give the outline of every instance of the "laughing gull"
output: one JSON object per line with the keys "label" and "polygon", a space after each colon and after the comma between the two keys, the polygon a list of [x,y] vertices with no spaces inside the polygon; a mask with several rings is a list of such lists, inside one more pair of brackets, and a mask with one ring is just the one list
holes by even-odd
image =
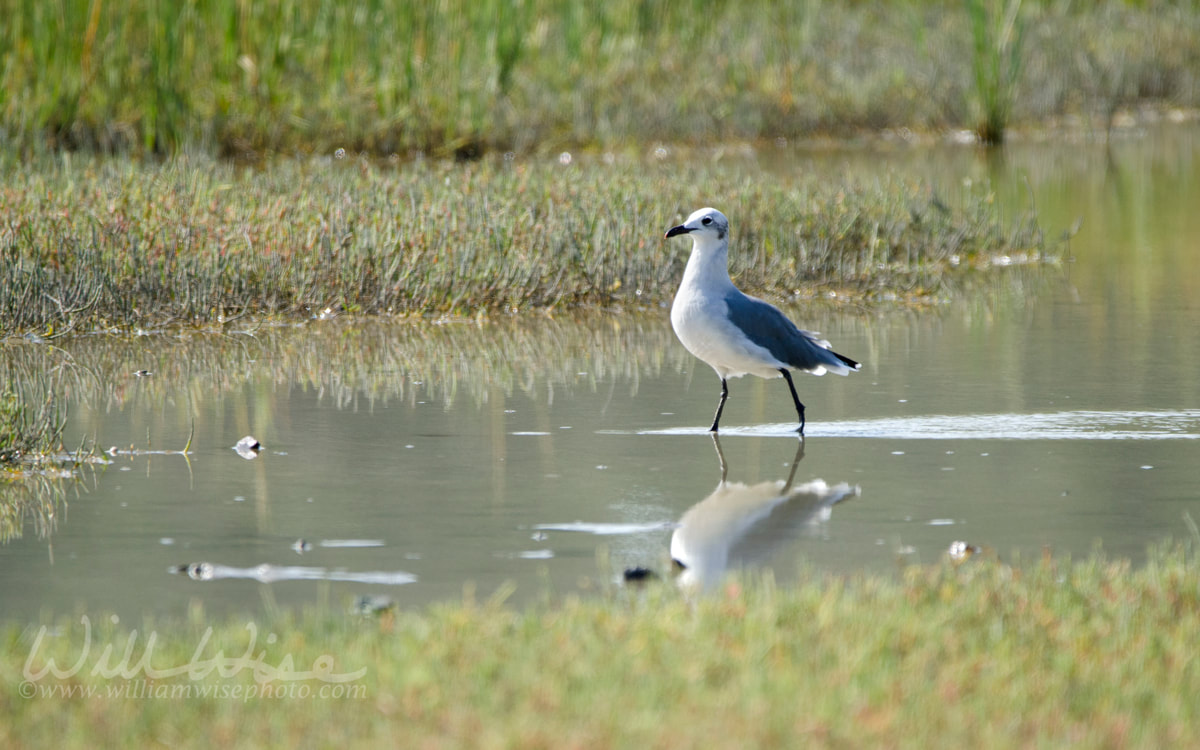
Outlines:
{"label": "laughing gull", "polygon": [[690,233],[694,245],[671,309],[671,322],[677,337],[692,354],[712,367],[721,379],[720,400],[710,431],[715,433],[728,395],[727,378],[751,374],[766,378],[782,377],[787,381],[799,420],[799,434],[803,436],[806,410],[798,397],[789,370],[796,369],[819,375],[828,371],[843,375],[861,368],[859,363],[831,350],[831,344],[815,333],[799,329],[773,305],[745,294],[735,287],[728,274],[728,219],[714,208],[701,208],[690,215],[684,223],[667,230],[665,238]]}

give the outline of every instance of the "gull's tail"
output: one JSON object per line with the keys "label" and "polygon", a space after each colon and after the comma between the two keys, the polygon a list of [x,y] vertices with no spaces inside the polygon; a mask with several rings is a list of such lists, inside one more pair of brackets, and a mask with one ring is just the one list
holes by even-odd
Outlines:
{"label": "gull's tail", "polygon": [[860,363],[850,358],[830,350],[832,354],[840,360],[852,370],[858,370],[862,367]]}
{"label": "gull's tail", "polygon": [[830,342],[821,338],[819,333],[797,329],[798,336],[793,339],[793,344],[789,349],[787,362],[793,367],[817,375],[823,375],[826,371],[845,376],[862,368],[860,363],[832,350]]}

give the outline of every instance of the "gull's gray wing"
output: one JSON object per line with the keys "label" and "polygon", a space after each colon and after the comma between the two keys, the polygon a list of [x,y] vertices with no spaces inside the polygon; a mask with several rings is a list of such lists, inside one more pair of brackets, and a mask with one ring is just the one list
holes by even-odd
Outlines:
{"label": "gull's gray wing", "polygon": [[821,368],[844,375],[851,369],[858,369],[858,363],[831,350],[829,342],[823,341],[811,332],[800,329],[773,305],[735,290],[724,298],[731,322],[745,334],[753,343],[766,349],[777,359],[796,369],[812,371]]}

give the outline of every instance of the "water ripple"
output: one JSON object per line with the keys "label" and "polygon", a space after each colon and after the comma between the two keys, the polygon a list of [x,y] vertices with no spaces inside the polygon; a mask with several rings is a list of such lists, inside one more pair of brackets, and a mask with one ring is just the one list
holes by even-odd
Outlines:
{"label": "water ripple", "polygon": [[[806,436],[888,439],[976,440],[1145,440],[1200,439],[1200,410],[1164,410],[1160,411],[1074,411],[1030,414],[936,415],[822,422],[810,421],[806,429]],[[721,436],[796,436],[794,422],[746,427],[722,428]],[[639,434],[673,435],[706,433],[703,428],[679,428],[644,432]]]}

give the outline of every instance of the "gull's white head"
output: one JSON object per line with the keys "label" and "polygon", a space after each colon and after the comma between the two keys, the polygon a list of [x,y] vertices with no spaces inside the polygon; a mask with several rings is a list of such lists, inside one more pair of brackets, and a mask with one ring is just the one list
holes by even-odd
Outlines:
{"label": "gull's white head", "polygon": [[727,218],[719,211],[710,207],[706,207],[693,212],[683,224],[670,228],[665,235],[665,239],[683,234],[691,234],[695,242],[699,244],[714,241],[723,241],[727,238],[729,225]]}

